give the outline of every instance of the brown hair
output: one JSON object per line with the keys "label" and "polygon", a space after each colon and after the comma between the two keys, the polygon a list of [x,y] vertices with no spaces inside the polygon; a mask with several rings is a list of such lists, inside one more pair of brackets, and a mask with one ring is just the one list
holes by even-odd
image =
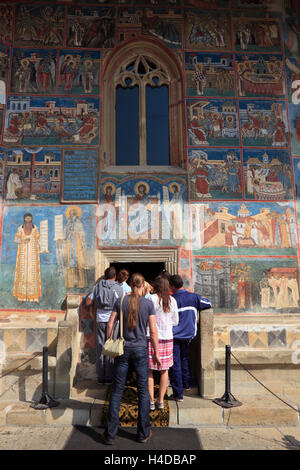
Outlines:
{"label": "brown hair", "polygon": [[116,270],[114,266],[111,266],[109,267],[105,270],[104,275],[105,280],[110,280],[116,277]]}
{"label": "brown hair", "polygon": [[154,293],[156,293],[157,294],[159,298],[159,302],[162,306],[163,310],[165,313],[170,311],[171,298],[170,297],[170,285],[168,280],[166,276],[162,275],[158,275],[154,280],[153,285]]}
{"label": "brown hair", "polygon": [[121,269],[118,274],[117,280],[119,283],[123,283],[125,281],[129,278],[129,272],[125,269]]}
{"label": "brown hair", "polygon": [[137,290],[142,287],[145,281],[144,277],[138,273],[134,273],[131,277],[130,284],[132,291],[129,297],[127,312],[127,327],[132,330],[135,329],[138,320],[140,295]]}

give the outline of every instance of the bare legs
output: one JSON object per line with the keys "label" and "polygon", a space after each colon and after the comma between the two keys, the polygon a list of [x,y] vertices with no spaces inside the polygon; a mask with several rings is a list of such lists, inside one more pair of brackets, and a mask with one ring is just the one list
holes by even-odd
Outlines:
{"label": "bare legs", "polygon": [[[168,384],[168,370],[163,370],[161,371],[160,372],[160,379],[159,390],[157,400],[158,403],[163,403],[164,397],[166,393]],[[154,382],[153,373],[151,369],[149,369],[148,384],[150,399],[151,402],[154,402]]]}

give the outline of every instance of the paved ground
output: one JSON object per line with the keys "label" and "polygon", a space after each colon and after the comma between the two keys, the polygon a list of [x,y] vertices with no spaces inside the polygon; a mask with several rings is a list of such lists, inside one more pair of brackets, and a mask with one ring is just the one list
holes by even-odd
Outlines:
{"label": "paved ground", "polygon": [[76,426],[1,426],[0,431],[0,451],[7,450],[98,450],[112,453],[119,450],[126,451],[123,455],[130,455],[131,451],[141,450],[146,451],[186,451],[189,456],[193,451],[210,450],[300,450],[300,427],[279,428],[275,427],[229,427],[223,426],[213,427],[194,427],[152,428],[153,436],[147,444],[141,444],[135,441],[135,428],[121,428],[113,446],[107,446],[100,442],[100,435],[104,429],[98,427]]}

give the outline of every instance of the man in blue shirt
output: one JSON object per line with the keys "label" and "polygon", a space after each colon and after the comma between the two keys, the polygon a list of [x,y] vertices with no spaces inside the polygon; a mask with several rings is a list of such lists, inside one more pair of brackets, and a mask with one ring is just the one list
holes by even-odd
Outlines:
{"label": "man in blue shirt", "polygon": [[177,302],[179,315],[179,324],[173,327],[173,365],[169,371],[170,383],[172,387],[174,400],[179,401],[183,401],[183,390],[191,388],[191,374],[188,356],[188,349],[190,341],[197,335],[197,322],[198,312],[211,307],[211,303],[208,299],[204,298],[198,294],[190,292],[183,288],[183,281],[180,275],[174,275],[170,277],[170,287]]}

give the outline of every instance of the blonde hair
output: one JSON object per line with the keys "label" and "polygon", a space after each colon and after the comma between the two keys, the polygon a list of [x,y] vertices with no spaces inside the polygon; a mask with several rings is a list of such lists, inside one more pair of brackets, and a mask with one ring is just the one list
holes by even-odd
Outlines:
{"label": "blonde hair", "polygon": [[127,327],[132,330],[135,329],[138,320],[139,308],[139,301],[141,296],[138,291],[144,284],[145,280],[142,275],[138,273],[134,273],[131,277],[130,284],[132,291],[129,297],[127,312]]}

